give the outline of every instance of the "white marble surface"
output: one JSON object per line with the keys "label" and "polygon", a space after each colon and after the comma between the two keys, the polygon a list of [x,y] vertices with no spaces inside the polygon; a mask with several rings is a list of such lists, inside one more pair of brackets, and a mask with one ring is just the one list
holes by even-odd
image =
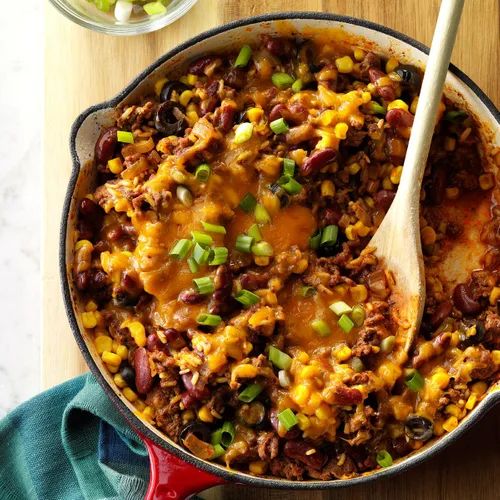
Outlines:
{"label": "white marble surface", "polygon": [[0,59],[2,63],[0,82],[0,322],[0,418],[12,408],[38,392],[40,385],[40,365],[39,358],[40,336],[40,255],[42,155],[41,148],[43,97],[43,3],[38,0],[24,0],[22,8],[15,2],[5,2],[17,9],[9,14],[9,8],[2,3],[2,14],[0,18]]}

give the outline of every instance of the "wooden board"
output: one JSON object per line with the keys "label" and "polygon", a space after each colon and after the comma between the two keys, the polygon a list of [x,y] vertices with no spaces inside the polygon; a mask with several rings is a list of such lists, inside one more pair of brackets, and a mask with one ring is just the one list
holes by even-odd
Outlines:
{"label": "wooden board", "polygon": [[[77,115],[88,106],[111,97],[138,73],[162,54],[180,42],[202,31],[229,21],[256,14],[296,10],[323,11],[365,18],[398,30],[428,45],[431,39],[439,4],[438,0],[266,0],[242,2],[238,0],[199,0],[198,4],[183,18],[170,27],[153,34],[129,38],[110,37],[85,30],[65,19],[50,6],[46,6],[45,88],[44,177],[44,218],[43,261],[42,386],[47,388],[83,372],[86,367],[70,332],[61,297],[58,270],[58,245],[61,208],[71,167],[68,145],[69,128]],[[468,499],[489,500],[500,496],[500,414],[497,410],[460,442],[433,460],[402,476],[363,487],[329,493],[298,493],[258,491],[258,495],[265,499],[298,498],[325,499]],[[498,69],[500,61],[500,3],[496,0],[470,0],[466,3],[452,60],[480,86],[498,107],[500,103],[500,87],[498,83]],[[210,498],[233,498],[250,499],[257,493],[231,485],[211,494]]]}

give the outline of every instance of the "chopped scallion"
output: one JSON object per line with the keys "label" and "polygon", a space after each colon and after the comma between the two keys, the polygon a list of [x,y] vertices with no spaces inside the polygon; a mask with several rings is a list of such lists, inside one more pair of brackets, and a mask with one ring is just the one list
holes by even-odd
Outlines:
{"label": "chopped scallion", "polygon": [[338,235],[338,226],[334,225],[329,225],[323,228],[322,233],[320,244],[323,247],[335,245],[337,241]]}
{"label": "chopped scallion", "polygon": [[284,158],[283,161],[283,175],[286,176],[293,177],[295,174],[295,167],[296,165],[294,160],[288,158]]}
{"label": "chopped scallion", "polygon": [[165,6],[161,1],[155,1],[153,2],[147,3],[143,5],[143,8],[146,13],[151,16],[165,13],[167,10]]}
{"label": "chopped scallion", "polygon": [[378,452],[376,456],[376,460],[379,465],[384,468],[387,467],[391,466],[393,464],[393,460],[391,455],[385,450],[381,450],[383,451]]}
{"label": "chopped scallion", "polygon": [[252,246],[253,242],[253,238],[249,236],[242,234],[237,236],[235,243],[235,249],[243,253],[250,253],[251,251]]}
{"label": "chopped scallion", "polygon": [[252,253],[257,256],[262,256],[269,257],[273,256],[274,252],[272,247],[268,242],[264,241],[260,241],[260,242],[254,244],[251,248]]}
{"label": "chopped scallion", "polygon": [[293,411],[289,408],[288,408],[278,413],[277,417],[279,421],[283,426],[288,431],[295,426],[298,422],[297,418]]}
{"label": "chopped scallion", "polygon": [[241,303],[244,307],[248,307],[252,305],[256,304],[260,301],[260,297],[257,295],[245,289],[243,289],[238,292],[237,293],[234,297],[237,301]]}
{"label": "chopped scallion", "polygon": [[352,308],[351,317],[355,324],[355,325],[359,327],[363,325],[365,318],[365,311],[363,307],[364,306],[357,304],[359,305],[356,305]]}
{"label": "chopped scallion", "polygon": [[248,229],[247,234],[253,238],[255,242],[258,242],[262,240],[262,236],[259,228],[257,224],[254,224]]}
{"label": "chopped scallion", "polygon": [[222,433],[222,429],[220,428],[211,433],[211,443],[213,446],[220,445],[221,441]]}
{"label": "chopped scallion", "polygon": [[292,86],[294,82],[294,78],[286,73],[280,72],[276,73],[274,73],[271,78],[273,84],[281,90],[287,89],[288,88]]}
{"label": "chopped scallion", "polygon": [[352,309],[349,305],[342,301],[336,301],[329,306],[330,310],[336,314],[338,316],[351,313]]}
{"label": "chopped scallion", "polygon": [[272,220],[268,212],[264,206],[260,204],[255,205],[254,214],[256,220],[259,224],[263,224],[268,223]]}
{"label": "chopped scallion", "polygon": [[322,337],[326,337],[330,335],[331,334],[331,330],[327,323],[324,320],[318,319],[311,321],[311,325],[312,329]]}
{"label": "chopped scallion", "polygon": [[346,314],[342,314],[339,319],[338,321],[338,325],[345,333],[349,333],[355,325],[354,324],[352,320]]}
{"label": "chopped scallion", "polygon": [[234,67],[237,68],[245,68],[250,60],[252,53],[251,47],[248,45],[243,45],[240,50],[238,55],[234,63]]}
{"label": "chopped scallion", "polygon": [[301,296],[306,298],[314,296],[316,293],[316,288],[315,288],[311,286],[302,286],[300,292]]}
{"label": "chopped scallion", "polygon": [[414,392],[418,392],[425,386],[425,381],[421,374],[416,370],[411,370],[405,377],[405,383],[408,387],[408,388]]}
{"label": "chopped scallion", "polygon": [[209,235],[199,231],[191,231],[191,236],[192,234],[193,241],[203,246],[209,246],[213,244],[213,238]]}
{"label": "chopped scallion", "polygon": [[317,250],[319,247],[321,242],[322,232],[319,228],[317,231],[313,233],[309,240],[309,247],[314,250]]}
{"label": "chopped scallion", "polygon": [[297,79],[292,85],[292,87],[291,87],[294,93],[297,93],[301,91],[303,87],[303,82],[301,79]]}
{"label": "chopped scallion", "polygon": [[201,164],[196,168],[195,173],[195,178],[199,181],[205,183],[209,178],[211,174],[211,167],[207,164]]}
{"label": "chopped scallion", "polygon": [[187,262],[190,270],[193,274],[199,271],[199,266],[195,259],[192,257],[191,257],[187,259]]}
{"label": "chopped scallion", "polygon": [[225,447],[226,448],[231,445],[234,439],[236,432],[234,426],[231,422],[229,422],[225,421],[221,429],[221,445]]}
{"label": "chopped scallion", "polygon": [[202,247],[202,246],[197,243],[196,242],[193,252],[192,256],[197,264],[202,265],[206,265],[210,256],[210,250],[207,248]]}
{"label": "chopped scallion", "polygon": [[217,326],[222,322],[222,318],[218,315],[215,315],[206,313],[202,313],[200,314],[199,314],[196,320],[198,324],[206,326]]}
{"label": "chopped scallion", "polygon": [[213,266],[218,265],[224,264],[227,260],[228,256],[228,249],[225,247],[215,247],[209,260],[209,265]]}
{"label": "chopped scallion", "polygon": [[385,115],[386,111],[386,109],[382,105],[375,101],[371,101],[368,105],[371,114],[380,114]]}
{"label": "chopped scallion", "polygon": [[252,137],[253,131],[253,124],[249,122],[244,122],[239,124],[235,131],[235,135],[233,141],[236,144],[241,144],[248,141]]}
{"label": "chopped scallion", "polygon": [[117,131],[117,141],[122,143],[126,143],[133,144],[134,142],[134,137],[132,132],[126,131]]}
{"label": "chopped scallion", "polygon": [[254,383],[250,385],[249,385],[239,394],[238,399],[246,403],[250,403],[251,402],[262,392],[263,388],[260,384]]}
{"label": "chopped scallion", "polygon": [[189,240],[185,239],[181,239],[175,243],[173,247],[170,251],[169,255],[173,257],[178,259],[182,259],[185,258],[192,246],[192,242]]}
{"label": "chopped scallion", "polygon": [[289,355],[285,353],[273,346],[270,346],[269,351],[268,358],[276,367],[280,369],[287,370],[291,367],[292,359]]}
{"label": "chopped scallion", "polygon": [[288,133],[289,129],[288,125],[284,119],[285,118],[280,118],[275,120],[270,123],[270,127],[273,132],[278,135]]}
{"label": "chopped scallion", "polygon": [[248,213],[252,212],[255,208],[257,204],[257,202],[254,196],[250,193],[246,193],[240,202],[239,206],[244,212]]}
{"label": "chopped scallion", "polygon": [[297,194],[301,191],[302,187],[302,185],[292,177],[288,176],[282,176],[278,181],[279,184],[288,194],[293,195]]}
{"label": "chopped scallion", "polygon": [[202,278],[197,278],[193,279],[193,282],[198,292],[203,295],[213,293],[215,289],[215,286],[212,278],[210,277],[200,277]]}
{"label": "chopped scallion", "polygon": [[225,450],[222,445],[218,444],[214,445],[213,446],[214,450],[214,454],[212,455],[211,459],[214,459],[219,457],[225,454]]}
{"label": "chopped scallion", "polygon": [[203,221],[201,221],[201,223],[205,231],[218,234],[226,234],[226,229],[225,227],[221,225],[213,224]]}

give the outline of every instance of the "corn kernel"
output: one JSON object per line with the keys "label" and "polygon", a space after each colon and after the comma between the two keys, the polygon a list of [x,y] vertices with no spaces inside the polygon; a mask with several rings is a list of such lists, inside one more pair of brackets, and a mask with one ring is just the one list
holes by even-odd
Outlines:
{"label": "corn kernel", "polygon": [[316,410],[320,405],[323,401],[323,399],[320,393],[321,392],[316,391],[311,394],[311,395],[309,399],[308,404],[309,409],[312,409],[314,413]]}
{"label": "corn kernel", "polygon": [[468,410],[472,410],[474,407],[477,401],[477,397],[475,394],[471,394],[468,399],[465,405],[465,408]]}
{"label": "corn kernel", "polygon": [[447,199],[453,200],[457,199],[460,193],[459,188],[455,187],[449,187],[451,188],[446,188],[445,192]]}
{"label": "corn kernel", "polygon": [[338,112],[334,110],[324,110],[319,117],[319,123],[323,126],[328,126],[333,124],[338,118]]}
{"label": "corn kernel", "polygon": [[399,63],[397,59],[393,57],[390,57],[386,63],[386,73],[390,73],[394,71],[399,65]]}
{"label": "corn kernel", "polygon": [[461,416],[461,411],[459,407],[457,405],[453,404],[450,404],[446,406],[445,411],[448,415],[450,415],[454,416],[458,418]]}
{"label": "corn kernel", "polygon": [[354,63],[350,56],[343,56],[345,57],[337,58],[335,61],[336,66],[339,72],[342,73],[348,73],[352,72]]}
{"label": "corn kernel", "polygon": [[363,237],[367,236],[370,232],[370,228],[364,225],[362,221],[358,220],[354,225],[354,229],[357,235],[361,237]]}
{"label": "corn kernel", "polygon": [[90,253],[93,249],[93,246],[91,242],[87,240],[79,240],[75,245],[75,251],[77,251],[87,246]]}
{"label": "corn kernel", "polygon": [[334,133],[336,138],[340,140],[346,139],[346,135],[349,127],[346,123],[340,122],[342,123],[337,123],[334,128]]}
{"label": "corn kernel", "polygon": [[355,240],[356,239],[356,235],[354,230],[354,226],[352,225],[348,225],[345,230],[345,234],[347,238],[351,241]]}
{"label": "corn kernel", "polygon": [[370,93],[371,94],[373,95],[377,90],[376,86],[372,83],[369,83],[366,88]]}
{"label": "corn kernel", "polygon": [[301,369],[299,379],[301,380],[313,378],[319,375],[320,371],[318,367],[309,365],[307,366],[306,366]]}
{"label": "corn kernel", "polygon": [[129,387],[125,387],[122,392],[124,396],[125,396],[127,400],[133,403],[134,402],[138,399],[138,395],[131,389]]}
{"label": "corn kernel", "polygon": [[316,409],[315,414],[316,416],[319,420],[324,421],[329,420],[331,417],[331,411],[329,406],[325,404],[322,404]]}
{"label": "corn kernel", "polygon": [[402,166],[399,166],[392,168],[390,174],[390,179],[392,183],[396,185],[399,184],[401,177],[403,168]]}
{"label": "corn kernel", "polygon": [[155,415],[155,411],[153,407],[149,406],[146,406],[142,413],[149,419],[153,419]]}
{"label": "corn kernel", "polygon": [[249,470],[252,474],[261,475],[265,473],[267,469],[267,463],[259,460],[260,461],[254,461],[249,463]]}
{"label": "corn kernel", "polygon": [[322,197],[333,197],[335,194],[335,186],[331,180],[324,180],[321,185],[321,193]]}
{"label": "corn kernel", "polygon": [[296,416],[296,417],[298,421],[298,425],[301,430],[304,430],[310,427],[310,422],[309,418],[302,413],[298,413]]}
{"label": "corn kernel", "polygon": [[354,51],[354,56],[355,60],[360,62],[361,61],[363,60],[366,54],[365,51],[359,48],[356,48]]}
{"label": "corn kernel", "polygon": [[108,336],[102,335],[104,336],[99,336],[95,338],[94,343],[96,347],[97,352],[100,356],[104,351],[111,351],[112,349],[112,338]]}
{"label": "corn kernel", "polygon": [[382,185],[385,190],[392,190],[393,186],[393,185],[389,177],[385,177],[382,182]]}
{"label": "corn kernel", "polygon": [[334,287],[334,291],[339,295],[344,298],[347,293],[348,289],[347,285],[343,284],[342,285],[338,285]]}
{"label": "corn kernel", "polygon": [[440,389],[444,389],[448,386],[450,379],[449,374],[444,371],[440,371],[432,375],[431,379]]}
{"label": "corn kernel", "polygon": [[458,421],[457,417],[453,416],[451,416],[443,423],[442,427],[446,432],[450,432],[455,429],[458,425]]}
{"label": "corn kernel", "polygon": [[263,109],[258,107],[253,107],[248,109],[247,109],[246,113],[249,120],[250,121],[254,123],[258,123],[262,118],[264,114]]}
{"label": "corn kernel", "polygon": [[109,351],[104,351],[101,356],[103,361],[107,364],[110,365],[114,366],[118,366],[121,364],[122,360],[118,355]]}
{"label": "corn kernel", "polygon": [[361,166],[359,163],[355,162],[347,166],[350,175],[355,175],[361,170]]}
{"label": "corn kernel", "polygon": [[193,74],[189,74],[187,75],[186,76],[186,83],[189,85],[193,86],[197,83],[198,79],[198,76]]}
{"label": "corn kernel", "polygon": [[303,384],[299,384],[292,389],[291,394],[292,399],[300,406],[304,406],[306,403],[308,399],[310,394],[310,390],[309,387]]}
{"label": "corn kernel", "polygon": [[155,82],[154,87],[155,94],[159,97],[163,88],[165,84],[168,80],[167,78],[161,78]]}
{"label": "corn kernel", "polygon": [[127,385],[126,381],[123,378],[118,372],[113,378],[115,384],[121,389],[125,388]]}
{"label": "corn kernel", "polygon": [[310,359],[308,354],[304,351],[299,351],[296,355],[295,357],[299,362],[304,364],[308,362],[309,360]]}
{"label": "corn kernel", "polygon": [[493,287],[492,291],[490,293],[489,299],[490,305],[495,306],[500,299],[500,287]]}
{"label": "corn kernel", "polygon": [[367,299],[368,293],[368,291],[365,285],[360,284],[358,285],[353,286],[349,289],[351,297],[352,298],[354,302],[359,303],[363,302]]}
{"label": "corn kernel", "polygon": [[421,230],[421,235],[422,241],[424,245],[431,245],[435,243],[436,241],[436,233],[434,229],[430,226],[426,226]]}
{"label": "corn kernel", "polygon": [[186,115],[187,119],[188,122],[191,127],[198,121],[199,117],[198,113],[195,111],[187,111]]}
{"label": "corn kernel", "polygon": [[141,413],[146,407],[146,405],[142,400],[138,399],[134,404],[134,405]]}
{"label": "corn kernel", "polygon": [[214,418],[210,411],[206,405],[204,405],[199,409],[198,414],[198,418],[202,421],[206,423],[210,423],[214,421]]}
{"label": "corn kernel", "polygon": [[351,356],[352,351],[351,350],[348,346],[344,344],[335,350],[334,354],[338,361],[344,361],[348,360]]}
{"label": "corn kernel", "polygon": [[241,364],[232,369],[231,379],[242,378],[252,378],[256,377],[258,373],[258,369],[254,366],[249,364]]}
{"label": "corn kernel", "polygon": [[121,324],[121,328],[128,328],[130,333],[136,344],[140,347],[144,347],[147,341],[144,326],[138,321],[134,321],[126,320]]}
{"label": "corn kernel", "polygon": [[444,434],[443,423],[442,421],[435,421],[434,423],[433,432],[434,430],[434,435],[438,436],[442,436]]}
{"label": "corn kernel", "polygon": [[82,312],[81,315],[82,323],[85,328],[89,328],[90,329],[94,328],[97,324],[97,317],[95,312]]}
{"label": "corn kernel", "polygon": [[119,371],[120,367],[117,365],[113,365],[104,363],[107,369],[110,373],[115,374]]}
{"label": "corn kernel", "polygon": [[112,352],[116,353],[117,350],[121,344],[118,341],[114,340],[113,339],[112,346]]}
{"label": "corn kernel", "polygon": [[488,190],[493,187],[495,182],[494,177],[492,173],[487,173],[479,176],[479,184],[482,190]]}
{"label": "corn kernel", "polygon": [[471,388],[471,392],[479,397],[483,395],[486,391],[487,390],[487,386],[486,382],[482,381],[477,381],[479,382],[474,383]]}
{"label": "corn kernel", "polygon": [[186,107],[193,96],[195,94],[190,90],[184,90],[179,97],[179,102],[182,106]]}
{"label": "corn kernel", "polygon": [[491,353],[493,361],[496,365],[500,365],[500,350],[493,350]]}
{"label": "corn kernel", "polygon": [[116,350],[116,354],[120,356],[122,360],[126,360],[128,357],[128,348],[125,346],[124,345],[120,345]]}
{"label": "corn kernel", "polygon": [[263,267],[269,265],[270,259],[270,257],[266,256],[254,256],[254,261],[256,265]]}
{"label": "corn kernel", "polygon": [[364,104],[365,104],[371,101],[372,96],[371,96],[370,92],[364,91],[363,93],[362,91],[361,97]]}
{"label": "corn kernel", "polygon": [[123,170],[123,164],[120,158],[116,157],[117,158],[110,159],[107,163],[108,168],[112,173],[116,175],[120,174]]}
{"label": "corn kernel", "polygon": [[412,101],[412,102],[410,106],[410,110],[412,114],[415,114],[416,112],[417,107],[419,98],[417,97],[419,96],[415,96]]}
{"label": "corn kernel", "polygon": [[87,303],[85,306],[85,310],[89,312],[94,311],[96,311],[98,306],[97,305],[94,301],[90,300],[92,301],[87,302]]}

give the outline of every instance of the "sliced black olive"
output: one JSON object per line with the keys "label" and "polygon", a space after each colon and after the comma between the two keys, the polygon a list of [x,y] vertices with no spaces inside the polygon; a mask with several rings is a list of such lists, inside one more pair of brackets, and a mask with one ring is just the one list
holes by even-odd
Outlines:
{"label": "sliced black olive", "polygon": [[[486,331],[483,321],[477,321],[475,324],[468,327],[464,325],[460,327],[460,347],[463,349],[467,347],[481,343],[484,339]],[[474,331],[474,325],[475,327],[475,334]]]}
{"label": "sliced black olive", "polygon": [[241,111],[236,115],[235,119],[235,123],[238,124],[243,123],[241,122],[245,121],[247,111],[246,109],[242,111]]}
{"label": "sliced black olive", "polygon": [[179,96],[183,91],[191,89],[190,87],[183,83],[179,81],[167,81],[163,87],[160,94],[160,100],[163,102],[169,100],[173,92],[176,91]]}
{"label": "sliced black olive", "polygon": [[426,441],[430,439],[433,435],[433,423],[428,419],[422,416],[416,415],[410,415],[407,419],[405,425],[405,431],[407,436],[411,439],[422,441]]}
{"label": "sliced black olive", "polygon": [[187,127],[188,125],[186,118],[182,110],[180,105],[173,101],[166,101],[158,107],[155,118],[155,128],[160,132],[166,135],[181,135]]}
{"label": "sliced black olive", "polygon": [[122,377],[129,387],[130,386],[131,388],[135,388],[135,372],[131,366],[127,364],[123,364],[119,372]]}
{"label": "sliced black olive", "polygon": [[398,74],[401,79],[401,84],[417,89],[420,87],[422,78],[420,73],[418,69],[412,66],[408,65],[401,65],[394,71]]}
{"label": "sliced black olive", "polygon": [[191,422],[182,429],[179,434],[179,439],[181,442],[186,438],[188,434],[193,434],[199,439],[206,442],[210,442],[210,437],[211,433],[210,429],[207,425],[200,422]]}
{"label": "sliced black olive", "polygon": [[280,204],[281,208],[287,206],[289,202],[289,198],[287,194],[283,188],[277,183],[274,183],[269,186],[270,191],[278,197],[280,201]]}

